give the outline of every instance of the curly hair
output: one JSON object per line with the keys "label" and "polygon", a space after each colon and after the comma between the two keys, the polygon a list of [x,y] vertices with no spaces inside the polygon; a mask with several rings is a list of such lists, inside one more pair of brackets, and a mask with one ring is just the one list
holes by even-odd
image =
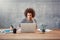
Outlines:
{"label": "curly hair", "polygon": [[26,18],[27,16],[28,15],[26,14],[31,13],[33,18],[35,17],[35,11],[31,8],[27,8],[24,13]]}

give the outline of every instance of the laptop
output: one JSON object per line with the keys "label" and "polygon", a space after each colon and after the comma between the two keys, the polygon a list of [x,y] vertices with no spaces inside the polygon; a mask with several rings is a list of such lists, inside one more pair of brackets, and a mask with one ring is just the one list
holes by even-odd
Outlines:
{"label": "laptop", "polygon": [[36,23],[21,23],[21,32],[23,32],[30,33],[31,31],[31,33],[34,32],[35,32],[36,28]]}

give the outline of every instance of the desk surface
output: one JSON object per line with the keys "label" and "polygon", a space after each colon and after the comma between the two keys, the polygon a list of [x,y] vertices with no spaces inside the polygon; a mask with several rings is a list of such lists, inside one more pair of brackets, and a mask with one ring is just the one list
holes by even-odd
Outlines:
{"label": "desk surface", "polygon": [[11,33],[5,34],[0,34],[0,39],[60,39],[60,30],[54,30],[50,32],[46,32],[45,34],[42,34],[42,32],[38,32],[38,31],[34,33],[19,33],[15,34]]}

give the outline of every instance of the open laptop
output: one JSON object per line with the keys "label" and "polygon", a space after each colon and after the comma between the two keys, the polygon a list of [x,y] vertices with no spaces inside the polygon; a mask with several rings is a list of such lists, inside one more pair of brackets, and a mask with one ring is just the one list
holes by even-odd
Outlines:
{"label": "open laptop", "polygon": [[36,28],[36,23],[21,23],[21,32],[25,32],[30,33],[31,32],[35,32]]}

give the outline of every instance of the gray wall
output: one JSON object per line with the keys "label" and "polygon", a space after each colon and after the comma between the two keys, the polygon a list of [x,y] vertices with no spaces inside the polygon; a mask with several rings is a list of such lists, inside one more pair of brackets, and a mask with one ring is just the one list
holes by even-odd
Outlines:
{"label": "gray wall", "polygon": [[36,13],[36,17],[34,18],[36,18],[38,27],[40,27],[40,24],[43,24],[41,23],[49,25],[47,27],[47,28],[51,28],[52,29],[56,28],[60,28],[60,0],[0,0],[0,28],[8,28],[11,24],[15,26],[17,26],[24,17],[24,12],[26,8],[30,8],[29,7],[34,9]]}

